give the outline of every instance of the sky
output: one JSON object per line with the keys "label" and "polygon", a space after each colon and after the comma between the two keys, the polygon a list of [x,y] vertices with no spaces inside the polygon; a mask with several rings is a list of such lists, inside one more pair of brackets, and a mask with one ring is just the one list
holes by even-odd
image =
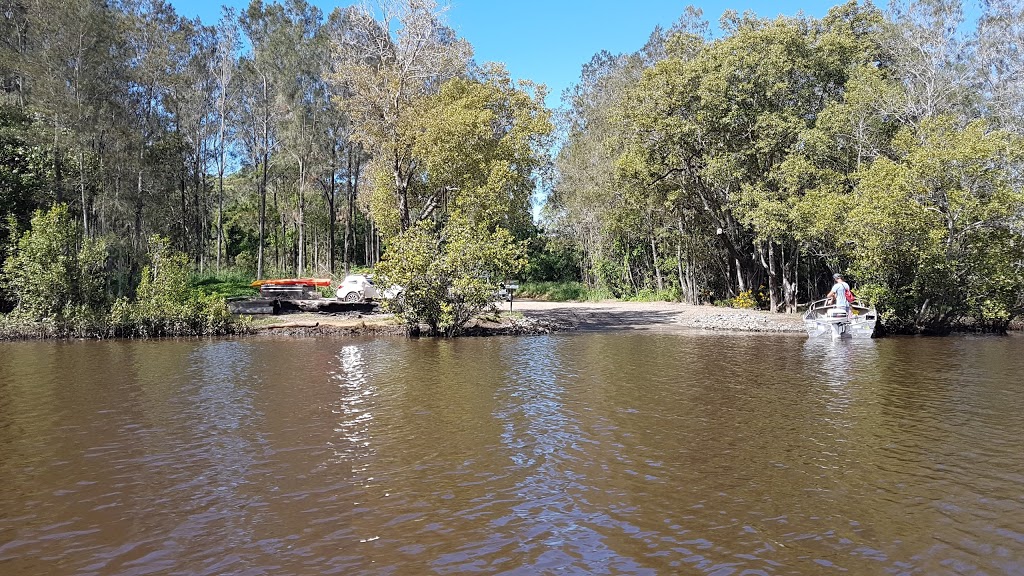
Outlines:
{"label": "sky", "polygon": [[[550,93],[546,103],[552,107],[558,106],[562,92],[577,81],[583,65],[602,49],[614,54],[635,52],[643,46],[657,25],[667,28],[679,18],[689,3],[704,10],[704,18],[714,25],[725,10],[732,9],[741,13],[749,10],[762,17],[791,16],[801,11],[810,16],[820,17],[841,0],[830,2],[779,0],[631,0],[449,0],[446,22],[473,46],[476,62],[503,62],[513,78],[546,84]],[[169,0],[179,14],[211,24],[218,20],[222,4],[244,9],[249,0]],[[354,2],[344,0],[311,0],[326,13]]]}

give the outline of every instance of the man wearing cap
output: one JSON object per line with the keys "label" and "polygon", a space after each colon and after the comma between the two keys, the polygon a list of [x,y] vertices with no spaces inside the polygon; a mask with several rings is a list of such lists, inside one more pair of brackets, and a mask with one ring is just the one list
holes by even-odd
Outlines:
{"label": "man wearing cap", "polygon": [[843,279],[841,273],[836,273],[832,276],[835,282],[826,299],[826,304],[831,304],[835,303],[835,306],[845,308],[848,317],[850,313],[850,303],[846,297],[847,290],[850,290],[849,286]]}

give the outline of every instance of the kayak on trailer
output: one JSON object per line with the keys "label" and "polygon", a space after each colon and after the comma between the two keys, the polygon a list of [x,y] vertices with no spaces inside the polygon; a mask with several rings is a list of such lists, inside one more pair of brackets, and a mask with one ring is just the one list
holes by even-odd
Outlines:
{"label": "kayak on trailer", "polygon": [[331,286],[331,279],[311,278],[279,278],[277,279],[263,279],[254,281],[251,285],[259,288],[261,296],[267,298],[314,299],[321,297],[317,288]]}
{"label": "kayak on trailer", "polygon": [[252,281],[251,286],[256,287],[260,287],[264,285],[293,286],[324,287],[328,287],[332,284],[330,279],[316,278],[286,278],[284,279],[263,279]]}

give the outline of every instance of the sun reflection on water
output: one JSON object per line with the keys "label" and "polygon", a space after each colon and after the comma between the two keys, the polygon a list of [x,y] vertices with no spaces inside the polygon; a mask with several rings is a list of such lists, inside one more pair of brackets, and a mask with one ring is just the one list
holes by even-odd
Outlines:
{"label": "sun reflection on water", "polygon": [[331,376],[336,383],[339,391],[338,400],[331,406],[331,411],[335,416],[334,439],[329,442],[333,455],[329,463],[334,464],[347,463],[351,465],[353,477],[364,482],[371,480],[368,476],[369,463],[375,451],[372,441],[371,427],[374,419],[372,399],[377,395],[377,388],[367,377],[367,364],[360,345],[346,345],[338,352],[339,370]]}

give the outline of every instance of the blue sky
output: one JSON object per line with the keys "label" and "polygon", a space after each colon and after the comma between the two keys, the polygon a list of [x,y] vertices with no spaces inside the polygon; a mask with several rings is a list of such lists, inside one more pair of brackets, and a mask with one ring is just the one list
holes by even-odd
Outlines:
{"label": "blue sky", "polygon": [[[451,0],[447,14],[448,24],[473,45],[477,62],[495,61],[504,63],[514,78],[527,79],[546,84],[549,89],[548,105],[558,105],[562,91],[577,80],[582,66],[602,49],[614,53],[633,52],[641,48],[657,24],[667,27],[677,20],[689,3],[703,9],[705,18],[714,24],[725,10],[752,11],[761,16],[793,15],[800,11],[812,16],[823,16],[831,6],[842,2],[799,2],[788,0],[723,1],[677,0],[635,0],[631,2],[605,0]],[[169,0],[180,15],[200,18],[207,24],[219,19],[221,3],[243,9],[249,0]],[[353,2],[312,0],[326,12]]]}

